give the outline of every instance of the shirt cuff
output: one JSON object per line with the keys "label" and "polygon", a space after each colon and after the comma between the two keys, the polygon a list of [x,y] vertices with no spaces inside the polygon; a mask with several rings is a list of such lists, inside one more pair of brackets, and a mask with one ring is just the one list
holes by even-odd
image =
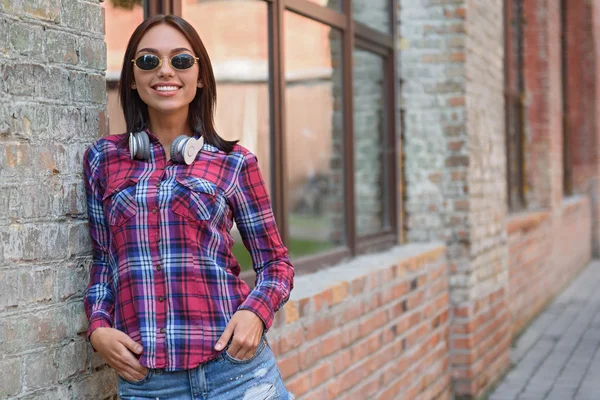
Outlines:
{"label": "shirt cuff", "polygon": [[99,327],[103,327],[112,328],[112,324],[104,318],[100,317],[96,317],[90,321],[87,334],[87,339],[91,346],[92,346],[93,352],[97,352],[97,350],[91,344],[90,337],[93,331]]}
{"label": "shirt cuff", "polygon": [[271,306],[270,300],[265,294],[255,290],[250,293],[250,294],[238,309],[239,310],[248,310],[253,312],[264,322],[265,332],[271,327],[273,320],[274,312]]}

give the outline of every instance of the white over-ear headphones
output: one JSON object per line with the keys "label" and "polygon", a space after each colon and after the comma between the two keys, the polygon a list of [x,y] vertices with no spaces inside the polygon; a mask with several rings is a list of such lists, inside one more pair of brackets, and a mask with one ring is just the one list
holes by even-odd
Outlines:
{"label": "white over-ear headphones", "polygon": [[[193,162],[200,151],[204,143],[204,139],[201,135],[198,139],[184,135],[180,135],[172,142],[170,150],[171,158],[174,162],[183,163],[189,165]],[[129,147],[132,161],[134,159],[145,161],[150,158],[150,141],[148,135],[144,130],[139,132],[131,132],[129,136]]]}

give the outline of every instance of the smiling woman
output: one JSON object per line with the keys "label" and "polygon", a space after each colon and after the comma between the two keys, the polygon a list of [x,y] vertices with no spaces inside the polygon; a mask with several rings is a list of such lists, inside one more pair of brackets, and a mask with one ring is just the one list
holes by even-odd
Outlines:
{"label": "smiling woman", "polygon": [[[193,399],[197,392],[213,399],[232,399],[259,394],[266,399],[292,399],[285,388],[265,335],[273,322],[274,314],[288,300],[293,284],[294,270],[277,229],[265,183],[254,154],[234,141],[222,139],[215,130],[216,85],[210,60],[202,41],[192,26],[180,17],[158,15],[143,22],[133,33],[126,49],[119,84],[120,98],[128,133],[103,137],[85,152],[84,162],[89,224],[94,250],[94,261],[84,299],[89,324],[88,337],[92,345],[119,375],[119,395],[122,399],[137,396],[165,399]],[[240,277],[241,268],[232,251],[234,241],[231,232],[234,222],[252,258],[257,284],[252,291]]]}

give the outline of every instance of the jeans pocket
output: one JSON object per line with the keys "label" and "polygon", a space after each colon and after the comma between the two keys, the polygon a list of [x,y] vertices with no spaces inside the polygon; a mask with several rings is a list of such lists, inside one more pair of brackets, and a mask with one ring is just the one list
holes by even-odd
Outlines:
{"label": "jeans pocket", "polygon": [[118,379],[122,382],[127,384],[136,385],[142,385],[146,383],[151,377],[153,373],[151,368],[148,368],[148,370],[146,374],[142,379],[135,381],[130,381],[122,377],[118,374],[117,375]]}
{"label": "jeans pocket", "polygon": [[266,338],[263,336],[260,341],[257,347],[253,356],[247,359],[243,360],[238,359],[232,356],[227,352],[228,348],[223,349],[223,357],[228,361],[234,364],[246,364],[251,362],[258,358],[265,348],[267,344]]}

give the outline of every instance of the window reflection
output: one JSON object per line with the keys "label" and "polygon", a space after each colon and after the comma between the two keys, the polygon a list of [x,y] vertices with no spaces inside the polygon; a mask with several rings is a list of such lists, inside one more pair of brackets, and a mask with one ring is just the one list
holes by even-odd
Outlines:
{"label": "window reflection", "polygon": [[[125,2],[106,1],[101,4],[105,11],[105,39],[107,50],[107,65],[106,76],[108,100],[107,109],[109,120],[109,134],[120,134],[126,132],[126,126],[118,96],[118,83],[120,76],[124,54],[130,37],[135,29],[144,19],[144,13],[142,5],[133,1]],[[120,6],[115,6],[115,4],[120,4]]]}
{"label": "window reflection", "polygon": [[387,33],[391,33],[391,8],[389,0],[352,0],[353,12],[353,19],[374,29]]}
{"label": "window reflection", "polygon": [[[209,54],[215,76],[217,87],[217,103],[215,119],[216,130],[221,137],[230,140],[239,140],[239,144],[247,148],[257,156],[260,168],[269,192],[271,193],[271,175],[270,170],[271,158],[270,118],[269,65],[268,22],[268,3],[259,0],[182,0],[182,17],[190,23],[198,32]],[[233,249],[234,254],[244,271],[252,268],[251,259],[242,242],[235,225],[231,231],[235,241]]]}
{"label": "window reflection", "polygon": [[292,257],[304,256],[336,247],[345,242],[344,222],[343,157],[342,39],[339,32],[327,26],[287,11],[284,22],[285,30],[286,122],[286,155],[289,204],[289,246]]}
{"label": "window reflection", "polygon": [[324,7],[327,7],[339,12],[342,12],[342,0],[308,0],[309,2],[317,4]]}
{"label": "window reflection", "polygon": [[381,232],[384,228],[385,218],[384,161],[383,153],[385,124],[384,113],[384,61],[382,57],[361,49],[353,49],[353,69],[354,139],[355,211],[356,231],[358,236]]}

